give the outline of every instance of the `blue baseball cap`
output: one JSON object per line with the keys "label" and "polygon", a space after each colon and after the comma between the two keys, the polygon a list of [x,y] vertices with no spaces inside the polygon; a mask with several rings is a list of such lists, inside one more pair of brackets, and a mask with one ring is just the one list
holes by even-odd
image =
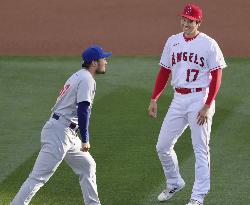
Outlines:
{"label": "blue baseball cap", "polygon": [[98,45],[93,45],[89,47],[84,51],[83,50],[82,56],[84,63],[89,64],[93,61],[99,60],[99,59],[108,57],[112,55],[112,52],[105,52],[102,47],[101,47]]}

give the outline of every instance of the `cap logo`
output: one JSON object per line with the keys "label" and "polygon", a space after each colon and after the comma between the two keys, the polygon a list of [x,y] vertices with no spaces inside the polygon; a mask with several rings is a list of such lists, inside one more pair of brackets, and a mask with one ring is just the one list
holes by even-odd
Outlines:
{"label": "cap logo", "polygon": [[192,7],[190,6],[188,7],[187,8],[186,14],[188,14],[186,15],[191,14],[192,10]]}
{"label": "cap logo", "polygon": [[193,20],[201,20],[202,18],[202,12],[201,8],[200,8],[197,6],[193,4],[189,4],[185,6],[183,10],[181,15],[185,17],[189,18]]}

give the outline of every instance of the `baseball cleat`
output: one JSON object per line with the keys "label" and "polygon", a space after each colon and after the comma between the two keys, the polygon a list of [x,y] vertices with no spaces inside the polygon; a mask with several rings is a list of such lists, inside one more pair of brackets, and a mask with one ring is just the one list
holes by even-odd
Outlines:
{"label": "baseball cleat", "polygon": [[204,204],[199,202],[199,201],[191,199],[189,203],[185,205],[202,205]]}
{"label": "baseball cleat", "polygon": [[158,201],[163,202],[168,200],[177,192],[181,191],[185,186],[185,182],[183,180],[181,184],[179,187],[171,188],[172,189],[168,188],[162,192],[162,193],[158,195]]}

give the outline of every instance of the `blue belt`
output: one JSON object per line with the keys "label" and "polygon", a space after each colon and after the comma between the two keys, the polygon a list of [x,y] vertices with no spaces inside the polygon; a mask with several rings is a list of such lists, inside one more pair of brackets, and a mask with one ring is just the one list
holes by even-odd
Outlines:
{"label": "blue belt", "polygon": [[[69,128],[76,131],[76,133],[78,129],[78,125],[74,123],[71,122],[69,126]],[[60,116],[54,113],[53,112],[52,118],[56,120],[59,120]]]}

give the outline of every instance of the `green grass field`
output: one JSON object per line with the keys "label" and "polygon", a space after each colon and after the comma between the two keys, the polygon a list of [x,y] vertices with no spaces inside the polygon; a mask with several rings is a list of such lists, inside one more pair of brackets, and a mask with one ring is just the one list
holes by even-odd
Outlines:
{"label": "green grass field", "polygon": [[[160,204],[155,200],[158,194],[165,185],[163,173],[155,149],[158,133],[164,116],[172,97],[172,90],[169,86],[166,92],[159,100],[159,115],[155,121],[147,116],[147,109],[155,77],[159,68],[158,63],[159,59],[155,57],[112,57],[109,61],[108,73],[97,77],[97,91],[91,118],[90,130],[92,147],[91,152],[97,163],[97,179],[99,195],[103,205],[153,205]],[[43,125],[50,115],[50,108],[53,106],[60,89],[69,75],[80,68],[80,58],[76,57],[0,57],[0,131],[0,205],[8,205],[30,172],[40,147],[40,132]],[[210,193],[206,198],[205,205],[234,205],[239,204],[246,205],[250,204],[249,188],[250,184],[250,162],[249,158],[250,132],[250,80],[250,58],[232,58],[227,60],[228,65],[223,74],[223,83],[218,97],[211,138],[211,170],[212,176]],[[77,178],[66,164],[62,163],[56,173],[32,200],[32,205],[77,205],[84,204]],[[182,175],[187,183],[185,189],[165,204],[172,205],[185,205],[189,198],[194,178],[194,158],[188,129],[186,131],[176,146]]]}

